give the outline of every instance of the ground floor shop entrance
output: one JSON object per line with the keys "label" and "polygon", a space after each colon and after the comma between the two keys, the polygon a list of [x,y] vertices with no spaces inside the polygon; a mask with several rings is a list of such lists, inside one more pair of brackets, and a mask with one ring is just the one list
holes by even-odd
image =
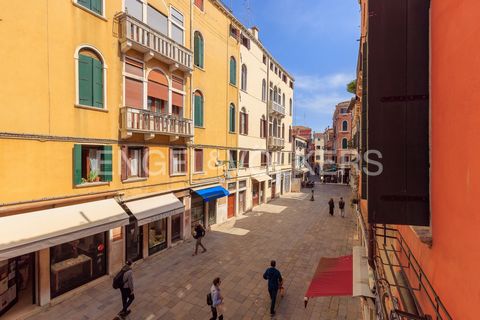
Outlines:
{"label": "ground floor shop entrance", "polygon": [[235,215],[236,194],[235,193],[228,195],[228,205],[227,218],[233,218]]}
{"label": "ground floor shop entrance", "polygon": [[125,240],[126,258],[127,260],[136,261],[143,258],[143,228],[136,223],[131,223],[125,227]]}

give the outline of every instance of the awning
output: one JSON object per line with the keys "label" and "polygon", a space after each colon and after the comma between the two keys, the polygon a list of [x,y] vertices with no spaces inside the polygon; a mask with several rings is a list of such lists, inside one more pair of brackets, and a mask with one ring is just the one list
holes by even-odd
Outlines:
{"label": "awning", "polygon": [[353,291],[352,286],[353,277],[352,274],[352,255],[345,256],[334,258],[327,258],[323,257],[321,258],[309,287],[305,295],[305,308],[308,298],[324,296],[351,296]]}
{"label": "awning", "polygon": [[365,247],[359,246],[354,246],[353,249],[353,296],[355,297],[357,296],[374,297],[370,288],[369,284],[368,263],[368,259],[366,255],[366,251]]}
{"label": "awning", "polygon": [[258,182],[262,182],[267,181],[272,179],[269,175],[263,174],[258,174],[260,175],[252,176],[252,178]]}
{"label": "awning", "polygon": [[198,188],[192,189],[192,190],[205,200],[207,202],[208,202],[215,199],[227,196],[231,193],[227,190],[221,186],[213,186],[215,187]]}
{"label": "awning", "polygon": [[178,214],[184,212],[184,205],[179,200],[172,192],[168,194],[133,201],[129,202],[125,202],[126,207],[127,206],[138,221],[138,225],[144,225],[164,218],[170,216]]}
{"label": "awning", "polygon": [[0,261],[54,246],[60,244],[92,235],[128,224],[129,220],[129,216],[114,199],[96,201],[68,206],[49,209],[3,217],[0,218]]}

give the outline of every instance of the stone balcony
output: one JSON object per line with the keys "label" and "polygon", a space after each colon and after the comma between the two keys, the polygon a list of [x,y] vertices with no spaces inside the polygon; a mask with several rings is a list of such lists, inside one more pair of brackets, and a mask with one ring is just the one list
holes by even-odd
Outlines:
{"label": "stone balcony", "polygon": [[272,100],[270,100],[268,104],[268,109],[270,114],[282,117],[286,116],[285,107],[278,103]]}
{"label": "stone balcony", "polygon": [[131,49],[138,51],[144,54],[144,60],[147,61],[153,58],[157,59],[169,65],[171,71],[179,69],[185,72],[191,72],[193,68],[193,55],[192,51],[177,43],[167,36],[131,16],[125,12],[118,16],[119,26],[119,39],[121,46],[121,51],[125,52]]}
{"label": "stone balcony", "polygon": [[268,140],[268,148],[271,150],[280,150],[284,148],[285,146],[285,139],[281,138],[274,137],[270,136]]}
{"label": "stone balcony", "polygon": [[141,133],[145,134],[145,139],[151,139],[155,137],[155,135],[165,135],[181,137],[192,137],[193,135],[192,131],[193,125],[192,120],[183,118],[178,118],[176,115],[159,113],[152,112],[148,110],[140,109],[129,107],[123,107],[121,110],[121,136],[123,140],[130,137],[135,133]]}

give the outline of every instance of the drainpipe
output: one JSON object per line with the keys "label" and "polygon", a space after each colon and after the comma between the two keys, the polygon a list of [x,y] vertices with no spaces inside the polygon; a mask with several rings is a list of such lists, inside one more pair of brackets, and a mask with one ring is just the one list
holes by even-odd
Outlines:
{"label": "drainpipe", "polygon": [[[189,186],[191,186],[193,182],[193,171],[194,167],[193,163],[194,159],[194,150],[193,146],[195,142],[194,138],[195,136],[194,111],[193,88],[193,69],[190,75],[190,90],[187,91],[187,94],[189,94],[189,98],[191,102],[190,105],[190,119],[194,121],[192,121],[192,132],[193,136],[190,141],[190,145],[189,147],[190,151],[189,172]],[[192,40],[194,36],[193,31],[193,0],[191,0],[190,3],[190,50],[192,47]],[[193,65],[192,66],[194,69]]]}

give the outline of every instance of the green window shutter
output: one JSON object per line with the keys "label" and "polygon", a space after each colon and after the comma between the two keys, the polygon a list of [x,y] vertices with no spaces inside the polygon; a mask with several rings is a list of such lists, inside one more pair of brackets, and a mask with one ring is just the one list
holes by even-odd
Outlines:
{"label": "green window shutter", "polygon": [[236,85],[236,62],[232,57],[230,60],[230,83],[234,85]]}
{"label": "green window shutter", "polygon": [[93,105],[96,107],[103,108],[104,106],[103,100],[104,102],[103,93],[104,89],[103,84],[103,65],[99,60],[93,59]]}
{"label": "green window shutter", "polygon": [[203,125],[203,104],[202,97],[197,95],[195,95],[194,98],[194,125],[202,127]]}
{"label": "green window shutter", "polygon": [[200,54],[199,49],[200,41],[199,36],[196,32],[195,34],[194,39],[194,63],[196,66],[200,66]]}
{"label": "green window shutter", "polygon": [[93,91],[92,93],[93,85],[93,58],[86,56],[80,54],[78,63],[79,81],[78,79],[79,85],[79,103],[82,105],[93,106]]}
{"label": "green window shutter", "polygon": [[230,132],[235,132],[235,109],[232,105],[230,108]]}
{"label": "green window shutter", "polygon": [[202,69],[204,66],[204,43],[202,38],[200,38],[199,41],[199,65]]}
{"label": "green window shutter", "polygon": [[102,9],[103,4],[103,0],[91,0],[91,10],[101,15],[103,15],[103,7]]}
{"label": "green window shutter", "polygon": [[73,150],[73,183],[74,185],[78,185],[82,183],[82,145],[76,144],[75,143]]}
{"label": "green window shutter", "polygon": [[101,166],[101,172],[103,180],[104,181],[112,181],[112,146],[104,146],[104,149],[101,156],[101,161],[102,159]]}

